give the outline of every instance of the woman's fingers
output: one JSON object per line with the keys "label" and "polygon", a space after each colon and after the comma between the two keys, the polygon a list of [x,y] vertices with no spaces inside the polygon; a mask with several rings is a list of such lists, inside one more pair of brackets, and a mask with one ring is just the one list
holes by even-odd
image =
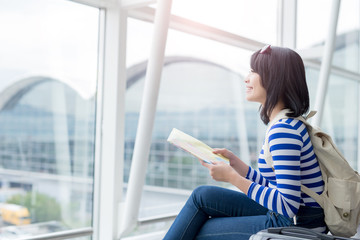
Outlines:
{"label": "woman's fingers", "polygon": [[213,165],[212,164],[209,160],[208,162],[198,158],[198,159],[201,164],[202,165],[207,168],[209,169],[209,165]]}
{"label": "woman's fingers", "polygon": [[229,165],[222,162],[215,162],[214,164],[209,167],[208,166],[209,172],[209,173],[214,180],[218,181],[222,181],[227,182],[229,181],[228,177],[230,172],[234,170],[229,166]]}
{"label": "woman's fingers", "polygon": [[226,149],[222,148],[220,149],[214,149],[213,152],[215,154],[219,154],[225,157],[227,157],[229,151]]}
{"label": "woman's fingers", "polygon": [[215,148],[213,149],[213,153],[215,153],[220,154],[225,152],[228,151],[227,149],[223,148]]}
{"label": "woman's fingers", "polygon": [[233,157],[233,153],[230,151],[224,148],[217,148],[213,150],[214,155],[215,154],[219,154],[223,156],[224,157],[229,159]]}

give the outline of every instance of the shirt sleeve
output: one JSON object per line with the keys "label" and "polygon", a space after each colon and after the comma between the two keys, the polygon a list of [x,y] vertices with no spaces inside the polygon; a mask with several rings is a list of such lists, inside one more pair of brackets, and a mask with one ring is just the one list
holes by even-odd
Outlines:
{"label": "shirt sleeve", "polygon": [[249,166],[249,169],[246,178],[254,182],[263,186],[268,186],[268,180],[258,171],[254,169]]}
{"label": "shirt sleeve", "polygon": [[[300,133],[291,125],[285,122],[281,122],[274,125],[269,131],[269,142],[270,152],[273,159],[275,176],[274,181],[270,181],[268,185],[264,186],[255,181],[251,185],[248,191],[248,197],[249,197],[265,207],[273,211],[288,217],[293,217],[297,212],[300,206],[301,194],[301,185],[300,164],[301,150],[303,145],[303,141]],[[267,165],[267,169],[272,168]]]}

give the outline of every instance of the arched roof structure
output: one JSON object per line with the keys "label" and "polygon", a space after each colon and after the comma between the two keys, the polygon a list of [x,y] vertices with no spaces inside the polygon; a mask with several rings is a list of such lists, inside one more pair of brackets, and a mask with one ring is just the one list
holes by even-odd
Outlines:
{"label": "arched roof structure", "polygon": [[93,97],[95,94],[87,92],[82,88],[75,84],[70,80],[66,78],[60,77],[56,77],[44,75],[35,75],[33,76],[29,76],[22,78],[20,78],[13,82],[2,90],[0,93],[0,111],[4,109],[10,108],[16,104],[21,98],[23,96],[30,91],[35,87],[42,83],[50,81],[56,81],[65,85],[77,92],[82,98],[87,99]]}

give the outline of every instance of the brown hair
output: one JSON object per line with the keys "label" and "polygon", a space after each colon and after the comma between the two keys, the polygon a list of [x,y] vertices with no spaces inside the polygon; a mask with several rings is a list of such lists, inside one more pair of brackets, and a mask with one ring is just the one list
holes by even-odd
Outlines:
{"label": "brown hair", "polygon": [[287,115],[290,117],[297,117],[306,113],[309,108],[309,95],[306,80],[304,64],[300,56],[296,52],[291,49],[271,46],[270,48],[260,54],[260,49],[252,55],[250,65],[252,70],[260,75],[262,86],[266,89],[267,97],[264,106],[260,106],[260,115],[262,120],[265,124],[269,124],[269,117],[276,104],[281,100],[282,100],[286,108],[290,109],[292,112]]}

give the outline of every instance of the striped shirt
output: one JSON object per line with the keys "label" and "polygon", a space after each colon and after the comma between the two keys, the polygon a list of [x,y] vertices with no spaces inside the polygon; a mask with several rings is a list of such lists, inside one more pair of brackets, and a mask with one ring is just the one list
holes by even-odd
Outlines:
{"label": "striped shirt", "polygon": [[296,215],[300,205],[305,206],[320,207],[316,201],[301,191],[301,184],[319,194],[323,193],[324,184],[317,159],[305,125],[301,121],[290,118],[280,120],[271,127],[269,131],[269,146],[273,161],[275,172],[272,169],[264,160],[264,145],[261,151],[258,161],[259,172],[250,167],[246,177],[253,182],[250,186],[248,192],[248,196],[263,206],[275,212],[291,218]]}

